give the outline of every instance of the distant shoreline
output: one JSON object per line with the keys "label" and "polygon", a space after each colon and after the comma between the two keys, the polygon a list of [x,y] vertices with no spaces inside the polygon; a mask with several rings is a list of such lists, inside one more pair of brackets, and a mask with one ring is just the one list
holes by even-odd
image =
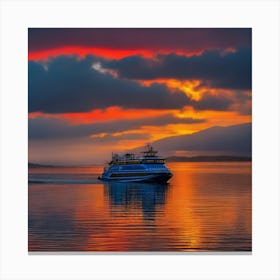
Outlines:
{"label": "distant shoreline", "polygon": [[28,161],[28,168],[45,168],[58,167],[62,167],[58,165],[50,165],[44,164],[30,163]]}
{"label": "distant shoreline", "polygon": [[250,157],[238,156],[228,156],[224,155],[226,156],[198,156],[190,157],[178,156],[174,156],[166,158],[166,161],[169,162],[248,162],[252,161],[252,158]]}
{"label": "distant shoreline", "polygon": [[242,161],[252,161],[252,158],[250,157],[232,156],[203,156],[185,157],[177,156],[167,157],[166,160],[168,162],[180,162],[178,161],[185,162],[223,162]]}
{"label": "distant shoreline", "polygon": [[[195,156],[191,157],[177,156],[166,157],[166,162],[249,162],[253,161],[251,157],[233,156]],[[94,166],[103,165],[103,163],[97,164],[77,165],[56,165],[44,164],[32,163],[28,162],[28,168],[55,168],[60,167],[60,168],[81,167],[87,167]]]}

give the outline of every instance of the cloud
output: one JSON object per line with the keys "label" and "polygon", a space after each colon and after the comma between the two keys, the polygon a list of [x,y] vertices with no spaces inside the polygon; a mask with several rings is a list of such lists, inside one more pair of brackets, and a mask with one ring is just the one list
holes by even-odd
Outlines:
{"label": "cloud", "polygon": [[47,118],[41,117],[29,119],[28,131],[29,135],[29,140],[37,140],[58,139],[81,138],[88,137],[92,135],[105,133],[106,134],[113,134],[115,133],[138,129],[144,126],[164,126],[168,124],[188,124],[203,123],[207,121],[204,119],[182,118],[177,118],[170,114],[168,114],[163,116],[151,118],[145,118],[133,120],[118,120],[114,121],[91,124],[73,125],[66,121],[54,118]]}
{"label": "cloud", "polygon": [[198,51],[206,49],[219,49],[234,48],[242,46],[251,47],[251,28],[28,28],[28,42],[29,52],[58,48],[68,46],[91,47],[120,49],[148,49],[157,51],[166,50],[173,50]]}
{"label": "cloud", "polygon": [[198,101],[193,101],[192,104],[193,108],[197,110],[207,110],[224,111],[228,110],[234,102],[233,98],[231,98],[225,94],[214,95],[212,94],[206,94]]}
{"label": "cloud", "polygon": [[61,56],[49,61],[48,65],[44,65],[34,62],[29,62],[28,75],[28,98],[29,112],[34,112],[38,111],[48,113],[86,112],[96,108],[103,109],[112,106],[118,106],[124,108],[172,109],[177,109],[182,108],[190,103],[190,99],[182,92],[178,91],[174,92],[170,92],[166,86],[158,84],[153,84],[150,86],[142,86],[135,82],[123,79],[118,79],[107,73],[101,73],[92,67],[97,58],[90,56],[80,60],[76,57]]}
{"label": "cloud", "polygon": [[[28,83],[28,98],[29,112],[56,113],[83,112],[88,112],[94,109],[103,109],[114,106],[118,106],[124,109],[181,109],[186,106],[192,106],[197,110],[228,110],[234,102],[239,102],[244,98],[249,98],[247,93],[245,94],[240,90],[237,98],[231,98],[223,94],[214,95],[205,93],[200,101],[195,101],[179,90],[171,92],[165,85],[154,83],[149,86],[143,86],[136,82],[123,78],[117,78],[99,69],[95,69],[94,65],[99,62],[99,58],[92,56],[88,56],[82,60],[75,57],[60,56],[50,61],[46,65],[31,61],[29,62]],[[163,60],[160,61],[158,66],[154,63],[149,66],[152,70],[145,70],[145,65],[149,62],[139,57],[130,57],[119,62],[130,61],[125,67],[129,67],[125,70],[130,75],[138,75],[137,72],[144,73],[144,78],[152,72],[157,73],[162,68],[172,72],[170,69],[175,66],[166,61],[170,59],[163,55]],[[179,69],[184,70],[182,65],[173,74],[181,75]],[[182,57],[181,56],[171,55],[179,61]],[[184,61],[192,58],[183,57]],[[220,85],[223,78],[221,75],[220,80]],[[162,65],[168,63],[169,67]],[[217,81],[212,81],[212,84],[217,83]],[[117,61],[111,61],[113,65]],[[204,72],[206,67],[202,67]],[[131,67],[132,71],[128,72]]]}
{"label": "cloud", "polygon": [[106,60],[103,67],[113,69],[123,78],[142,80],[150,80],[163,78],[182,79],[198,79],[203,81],[207,85],[216,88],[243,89],[251,89],[251,72],[252,56],[250,48],[242,48],[232,52],[222,52],[219,50],[204,51],[201,55],[186,56],[173,53],[166,55],[159,55],[155,58],[148,59],[140,56],[132,56],[117,60]]}
{"label": "cloud", "polygon": [[92,136],[91,139],[95,144],[103,144],[101,145],[107,144],[111,144],[109,143],[115,144],[119,141],[121,141],[123,140],[127,142],[127,141],[131,141],[144,140],[148,141],[150,138],[150,133],[122,133],[118,135],[115,135],[109,134]]}

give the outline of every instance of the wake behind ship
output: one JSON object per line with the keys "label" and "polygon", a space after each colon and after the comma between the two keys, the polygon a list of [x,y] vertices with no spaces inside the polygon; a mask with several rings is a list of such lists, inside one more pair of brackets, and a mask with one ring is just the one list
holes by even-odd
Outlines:
{"label": "wake behind ship", "polygon": [[166,182],[172,177],[172,173],[170,171],[165,165],[165,159],[156,155],[158,152],[154,150],[152,146],[147,145],[147,149],[143,153],[143,157],[137,157],[132,153],[128,153],[120,157],[118,154],[112,154],[112,159],[104,169],[103,173],[98,179],[107,181],[130,182]]}

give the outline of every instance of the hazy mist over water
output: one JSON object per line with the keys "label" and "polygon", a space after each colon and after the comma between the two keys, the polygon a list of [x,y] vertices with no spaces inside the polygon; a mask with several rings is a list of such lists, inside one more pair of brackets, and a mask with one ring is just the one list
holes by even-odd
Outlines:
{"label": "hazy mist over water", "polygon": [[102,174],[103,166],[62,168],[29,168],[28,211],[28,245],[29,251],[52,252],[58,251],[127,252],[155,251],[168,252],[215,252],[251,251],[252,237],[251,221],[252,205],[251,162],[210,162],[182,163],[167,163],[174,176],[167,184],[127,183],[110,183],[97,180],[98,175]]}

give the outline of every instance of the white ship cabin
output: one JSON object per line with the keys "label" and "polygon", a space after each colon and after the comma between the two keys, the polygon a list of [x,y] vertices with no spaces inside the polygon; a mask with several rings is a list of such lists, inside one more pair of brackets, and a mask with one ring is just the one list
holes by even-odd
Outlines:
{"label": "white ship cabin", "polygon": [[138,164],[142,162],[137,158],[136,159],[135,154],[131,153],[126,153],[125,155],[121,156],[117,154],[112,154],[112,161],[109,163],[112,165],[119,164],[117,165],[124,164]]}
{"label": "white ship cabin", "polygon": [[154,150],[152,146],[151,145],[147,145],[147,150],[142,152],[143,154],[142,163],[149,164],[153,163],[160,164],[164,164],[165,162],[165,160],[164,159],[157,156],[158,151]]}
{"label": "white ship cabin", "polygon": [[127,153],[121,156],[118,154],[112,154],[112,159],[109,165],[119,165],[138,164],[163,164],[165,163],[165,159],[157,156],[156,154],[159,153],[155,150],[154,150],[152,146],[148,145],[147,146],[147,150],[142,152],[144,156],[140,157],[136,157],[135,154],[131,153]]}

